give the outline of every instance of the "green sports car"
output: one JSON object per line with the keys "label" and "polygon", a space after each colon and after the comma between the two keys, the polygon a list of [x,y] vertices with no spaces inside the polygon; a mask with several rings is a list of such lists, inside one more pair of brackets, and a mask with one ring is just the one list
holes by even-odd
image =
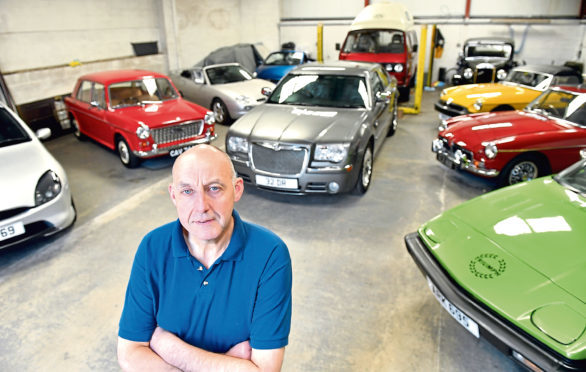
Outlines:
{"label": "green sports car", "polygon": [[531,370],[586,371],[586,158],[554,176],[548,176],[488,193],[449,210],[422,225],[417,232],[406,235],[405,240],[409,252],[426,278],[431,291],[446,310],[475,337],[482,337],[494,344],[502,351]]}

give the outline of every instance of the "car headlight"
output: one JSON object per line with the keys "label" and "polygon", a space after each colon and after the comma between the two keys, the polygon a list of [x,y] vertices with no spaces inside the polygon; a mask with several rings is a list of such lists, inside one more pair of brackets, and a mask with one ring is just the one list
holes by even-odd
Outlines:
{"label": "car headlight", "polygon": [[253,100],[249,97],[244,95],[240,95],[240,96],[235,97],[235,101],[240,105],[246,105],[251,103],[252,101]]}
{"label": "car headlight", "polygon": [[478,100],[473,104],[473,108],[478,111],[480,111],[481,110],[483,106],[483,103],[480,99]]}
{"label": "car headlight", "polygon": [[249,149],[248,140],[246,139],[241,137],[237,137],[233,136],[234,137],[229,137],[227,142],[228,148],[229,151],[234,152],[239,152],[248,153],[248,147]]}
{"label": "car headlight", "polygon": [[205,124],[210,125],[214,124],[215,122],[215,116],[213,112],[209,111],[207,112],[206,113],[204,119]]}
{"label": "car headlight", "polygon": [[140,139],[145,139],[149,138],[150,134],[150,129],[146,124],[142,123],[139,124],[141,125],[137,128],[136,133],[137,137]]}
{"label": "car headlight", "polygon": [[62,188],[61,180],[55,172],[50,170],[45,172],[38,182],[35,189],[35,206],[39,206],[52,200],[61,192]]}
{"label": "car headlight", "polygon": [[499,69],[497,72],[497,78],[500,80],[504,80],[506,78],[507,74],[507,72],[503,69]]}
{"label": "car headlight", "polygon": [[443,131],[447,129],[448,127],[447,122],[446,120],[442,120],[438,127],[438,131]]}
{"label": "car headlight", "polygon": [[404,65],[399,63],[394,65],[394,71],[398,73],[402,72],[404,69]]}
{"label": "car headlight", "polygon": [[493,143],[490,143],[486,145],[484,151],[485,155],[490,159],[494,159],[496,156],[498,152],[498,150],[497,146]]}
{"label": "car headlight", "polygon": [[464,78],[469,79],[471,79],[473,76],[473,70],[470,68],[466,68],[463,73]]}
{"label": "car headlight", "polygon": [[340,162],[346,158],[348,152],[349,144],[316,144],[315,157],[314,155],[315,160],[324,161],[328,161],[336,163]]}
{"label": "car headlight", "polygon": [[385,69],[390,72],[394,71],[393,70],[393,64],[389,64],[391,63],[385,65]]}

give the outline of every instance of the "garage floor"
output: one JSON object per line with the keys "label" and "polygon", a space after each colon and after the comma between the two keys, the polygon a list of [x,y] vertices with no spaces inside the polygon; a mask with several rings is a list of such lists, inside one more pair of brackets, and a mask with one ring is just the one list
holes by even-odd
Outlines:
{"label": "garage floor", "polygon": [[[522,370],[487,342],[477,339],[452,319],[431,294],[425,280],[406,251],[402,238],[427,220],[447,209],[494,188],[494,183],[449,170],[438,164],[430,150],[438,122],[433,106],[439,92],[425,92],[420,115],[402,117],[396,135],[388,139],[375,161],[372,188],[363,196],[287,196],[249,188],[236,207],[243,218],[268,227],[281,236],[289,247],[293,262],[293,314],[291,335],[285,358],[283,371],[517,371]],[[116,332],[134,252],[142,236],[151,229],[177,217],[166,190],[170,177],[171,159],[148,160],[138,169],[128,170],[121,165],[116,154],[91,141],[79,142],[71,134],[45,143],[67,170],[79,217],[72,229],[48,240],[13,249],[0,251],[0,371],[118,371],[116,357]],[[217,126],[221,135],[215,144],[222,147],[227,127]]]}

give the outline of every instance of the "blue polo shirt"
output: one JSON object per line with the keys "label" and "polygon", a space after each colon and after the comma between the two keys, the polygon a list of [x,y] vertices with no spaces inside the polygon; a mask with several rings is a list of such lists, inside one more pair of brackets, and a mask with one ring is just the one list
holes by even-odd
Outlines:
{"label": "blue polo shirt", "polygon": [[124,307],[119,325],[119,336],[130,341],[149,342],[156,325],[173,333],[189,344],[212,352],[223,353],[239,342],[249,340],[253,349],[274,349],[286,346],[290,329],[292,273],[289,252],[284,242],[276,235],[263,227],[242,221],[234,210],[234,228],[230,243],[220,258],[208,269],[191,255],[185,241],[179,220],[159,227],[146,235],[139,246],[134,261],[127,289]]}

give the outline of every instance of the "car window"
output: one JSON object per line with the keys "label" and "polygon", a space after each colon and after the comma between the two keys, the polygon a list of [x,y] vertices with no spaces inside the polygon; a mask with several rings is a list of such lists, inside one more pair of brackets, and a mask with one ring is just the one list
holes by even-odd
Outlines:
{"label": "car window", "polygon": [[405,47],[404,32],[397,30],[358,30],[349,33],[344,47],[343,52],[348,53],[402,53]]}
{"label": "car window", "polygon": [[366,107],[368,100],[367,91],[364,77],[358,76],[307,74],[295,75],[297,74],[289,74],[283,80],[275,89],[275,90],[268,100],[270,103],[333,107],[361,108]]}
{"label": "car window", "polygon": [[104,108],[106,107],[105,100],[105,92],[104,85],[99,83],[94,83],[93,90],[92,98],[92,102],[96,102],[97,103],[99,107]]}
{"label": "car window", "polygon": [[229,65],[225,66],[212,67],[204,69],[204,70],[207,75],[208,79],[212,85],[220,84],[224,84],[244,81],[252,79],[252,76],[242,67],[238,65]]}
{"label": "car window", "polygon": [[509,59],[513,51],[511,45],[498,43],[494,44],[484,43],[476,43],[474,44],[466,45],[464,49],[465,55],[467,57],[485,57],[500,58]]}
{"label": "car window", "polygon": [[114,108],[132,106],[167,100],[177,98],[178,94],[168,79],[164,78],[144,78],[146,79],[129,81],[111,84],[109,88],[110,106]]}
{"label": "car window", "polygon": [[382,83],[378,74],[372,74],[371,77],[371,90],[372,88],[373,100],[377,93],[382,92],[384,91],[384,87]]}
{"label": "car window", "polygon": [[191,73],[189,70],[183,70],[180,74],[180,76],[185,78],[190,79],[192,78],[192,74]]}
{"label": "car window", "polygon": [[555,178],[559,183],[565,186],[570,188],[576,192],[586,195],[586,161],[581,161],[560,172]]}
{"label": "car window", "polygon": [[77,99],[80,101],[90,103],[91,101],[92,95],[91,97],[92,82],[85,80],[81,82],[81,83],[77,93]]}
{"label": "car window", "polygon": [[556,76],[552,84],[555,85],[577,85],[581,83],[581,82],[577,76],[570,75],[568,76]]}
{"label": "car window", "polygon": [[4,147],[24,142],[30,141],[31,139],[27,132],[23,129],[15,118],[11,115],[9,111],[4,108],[0,108],[0,147]]}
{"label": "car window", "polygon": [[297,65],[301,63],[303,59],[303,52],[273,52],[267,57],[264,63],[266,65]]}
{"label": "car window", "polygon": [[506,77],[505,82],[509,82],[518,84],[530,87],[537,89],[544,90],[550,86],[553,76],[548,74],[536,72],[524,71],[518,70],[514,70]]}

